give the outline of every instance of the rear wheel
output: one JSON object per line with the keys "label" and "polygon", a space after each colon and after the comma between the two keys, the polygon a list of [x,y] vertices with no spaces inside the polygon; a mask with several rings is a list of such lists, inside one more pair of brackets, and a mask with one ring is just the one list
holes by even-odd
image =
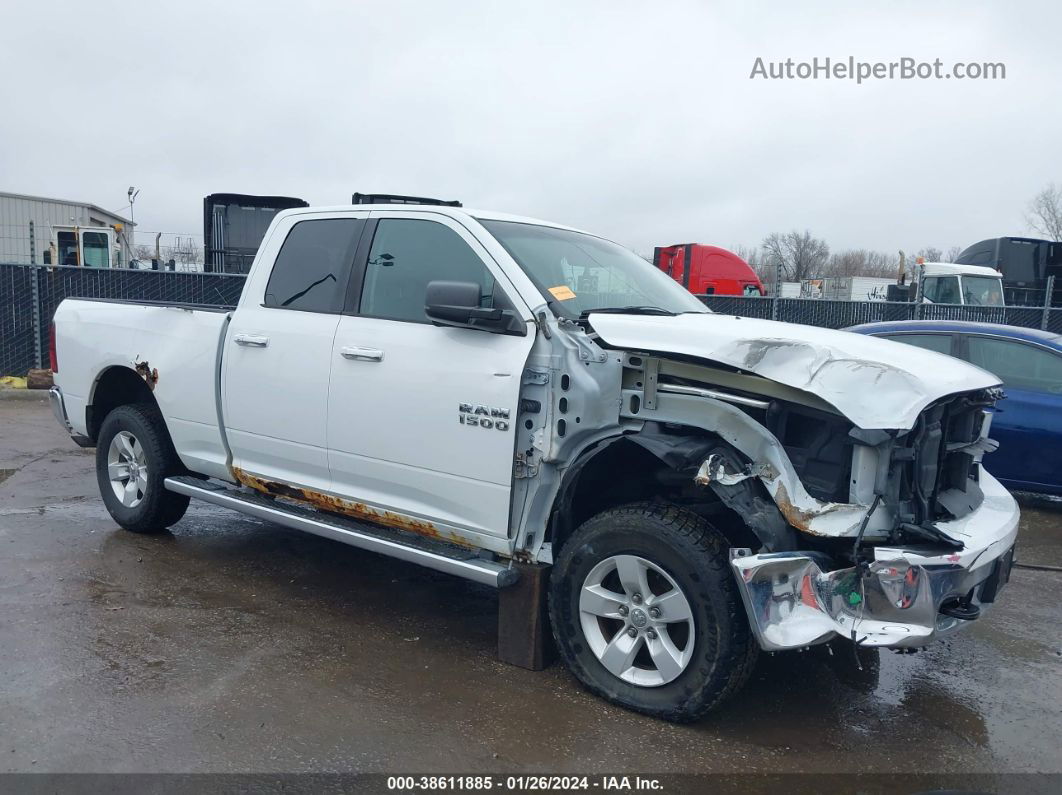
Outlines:
{"label": "rear wheel", "polygon": [[559,650],[572,672],[591,691],[615,703],[645,713],[675,721],[694,721],[721,703],[746,682],[758,653],[727,561],[727,543],[704,519],[686,510],[670,505],[641,503],[609,510],[586,521],[565,544],[551,575],[550,617]]}
{"label": "rear wheel", "polygon": [[176,522],[185,514],[190,497],[167,491],[163,484],[166,477],[181,472],[181,466],[162,420],[155,407],[144,404],[119,406],[109,413],[103,422],[97,442],[96,455],[97,478],[104,503],[115,522],[129,531],[140,533],[160,532]]}

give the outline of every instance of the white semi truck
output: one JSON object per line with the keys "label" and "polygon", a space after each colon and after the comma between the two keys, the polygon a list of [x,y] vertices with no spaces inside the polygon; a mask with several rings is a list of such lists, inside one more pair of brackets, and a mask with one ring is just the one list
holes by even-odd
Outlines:
{"label": "white semi truck", "polygon": [[919,291],[925,303],[956,304],[975,306],[1004,306],[1004,296],[1002,274],[993,268],[984,266],[929,262],[915,264],[915,276],[921,282]]}

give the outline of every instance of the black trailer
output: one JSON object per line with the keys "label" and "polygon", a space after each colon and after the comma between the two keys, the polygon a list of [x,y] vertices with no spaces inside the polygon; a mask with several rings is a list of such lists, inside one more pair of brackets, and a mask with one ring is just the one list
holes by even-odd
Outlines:
{"label": "black trailer", "polygon": [[1006,304],[1043,306],[1049,277],[1055,276],[1052,305],[1062,305],[1062,242],[1020,237],[1001,237],[981,241],[964,249],[955,260],[956,264],[982,265],[994,268],[1002,274]]}
{"label": "black trailer", "polygon": [[247,273],[268,227],[277,213],[282,210],[309,206],[307,202],[299,198],[276,196],[261,196],[231,193],[215,193],[204,198],[204,270],[208,272]]}

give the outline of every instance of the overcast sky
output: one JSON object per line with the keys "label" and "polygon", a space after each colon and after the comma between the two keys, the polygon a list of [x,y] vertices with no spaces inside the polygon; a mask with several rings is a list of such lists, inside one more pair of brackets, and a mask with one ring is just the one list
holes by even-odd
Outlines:
{"label": "overcast sky", "polygon": [[[1027,232],[1022,215],[1029,198],[1051,181],[1061,182],[1062,4],[1047,2],[732,3],[562,2],[312,2],[46,3],[5,3],[0,34],[0,190],[76,199],[122,211],[129,184],[141,189],[135,209],[139,230],[202,234],[202,198],[213,191],[292,195],[316,204],[345,204],[353,191],[402,193],[460,199],[467,205],[541,217],[594,231],[642,252],[675,242],[757,245],[771,231],[808,228],[832,246],[894,250],[965,245],[986,237]],[[1003,61],[1007,79],[906,81],[749,80],[754,61],[815,58],[873,60]]]}

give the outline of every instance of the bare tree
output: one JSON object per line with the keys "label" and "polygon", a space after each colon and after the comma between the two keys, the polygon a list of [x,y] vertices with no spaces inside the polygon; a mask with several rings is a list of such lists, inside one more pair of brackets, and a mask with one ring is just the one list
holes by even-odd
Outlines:
{"label": "bare tree", "polygon": [[749,264],[753,271],[765,286],[772,284],[775,278],[775,267],[773,263],[769,262],[760,248],[755,246],[731,245],[726,248]]}
{"label": "bare tree", "polygon": [[754,246],[752,247],[741,245],[731,245],[728,249],[749,264],[754,270],[761,264],[762,256],[759,248]]}
{"label": "bare tree", "polygon": [[899,272],[899,259],[898,254],[894,254],[878,251],[874,251],[868,256],[867,267],[867,271],[864,275],[884,277],[897,277]]}
{"label": "bare tree", "polygon": [[896,275],[898,270],[897,258],[882,252],[865,249],[847,249],[831,255],[823,271],[823,275],[839,277],[863,276],[882,277],[891,277]]}
{"label": "bare tree", "polygon": [[916,257],[920,257],[927,262],[943,262],[943,254],[942,250],[938,248],[930,246],[931,247],[924,247],[917,252]]}
{"label": "bare tree", "polygon": [[952,246],[947,251],[944,256],[945,257],[944,262],[954,263],[957,260],[960,254],[963,250],[963,247],[959,246]]}
{"label": "bare tree", "polygon": [[829,247],[825,241],[812,236],[808,229],[802,233],[795,230],[787,233],[772,233],[765,238],[762,244],[764,258],[771,268],[781,259],[784,274],[790,278],[797,281],[821,275],[825,268],[829,255]]}
{"label": "bare tree", "polygon": [[1062,241],[1062,188],[1052,183],[1035,196],[1030,202],[1025,217],[1026,223],[1032,231],[1052,241]]}
{"label": "bare tree", "polygon": [[848,277],[856,275],[862,275],[865,268],[868,251],[864,249],[850,249],[833,253],[824,267],[821,275],[831,277]]}

